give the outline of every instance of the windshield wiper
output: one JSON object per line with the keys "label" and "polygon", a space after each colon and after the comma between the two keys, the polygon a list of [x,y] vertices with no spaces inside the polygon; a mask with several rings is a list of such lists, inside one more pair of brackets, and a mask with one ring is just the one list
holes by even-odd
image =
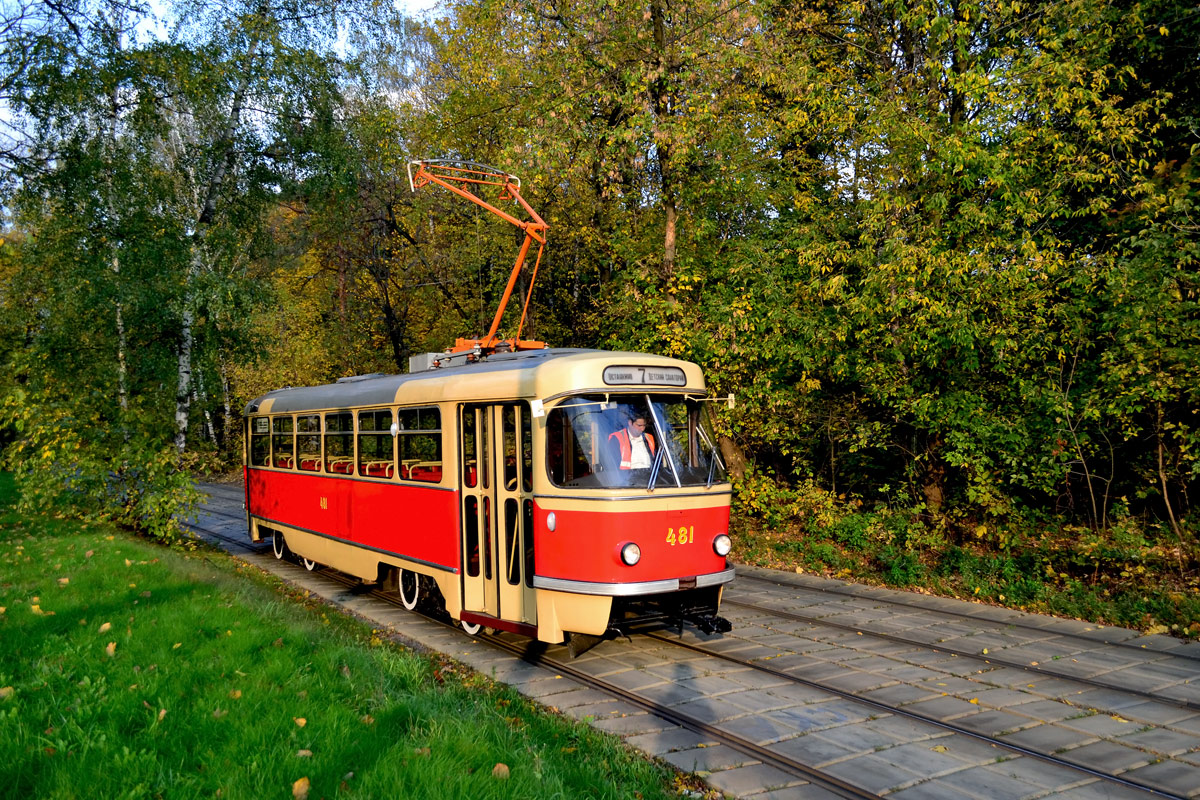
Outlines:
{"label": "windshield wiper", "polygon": [[652,465],[647,489],[648,493],[652,493],[654,489],[658,474],[661,467],[664,452],[663,448],[659,448]]}

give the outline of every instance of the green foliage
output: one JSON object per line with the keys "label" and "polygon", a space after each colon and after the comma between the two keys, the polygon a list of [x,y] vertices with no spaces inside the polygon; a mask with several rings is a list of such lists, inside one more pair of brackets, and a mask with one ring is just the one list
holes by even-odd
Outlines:
{"label": "green foliage", "polygon": [[144,436],[123,436],[85,404],[73,404],[68,400],[31,397],[18,387],[0,402],[0,424],[17,432],[6,457],[21,493],[17,508],[24,513],[51,513],[79,518],[111,520],[162,541],[179,541],[186,538],[177,520],[188,517],[200,497],[191,472],[181,468],[179,455],[170,445]]}

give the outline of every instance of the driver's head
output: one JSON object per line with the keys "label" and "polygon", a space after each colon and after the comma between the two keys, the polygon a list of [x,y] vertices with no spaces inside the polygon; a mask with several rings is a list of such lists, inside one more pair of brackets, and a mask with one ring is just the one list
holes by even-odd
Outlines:
{"label": "driver's head", "polygon": [[634,413],[629,415],[627,422],[627,431],[631,437],[638,437],[642,436],[646,428],[646,420],[644,416]]}

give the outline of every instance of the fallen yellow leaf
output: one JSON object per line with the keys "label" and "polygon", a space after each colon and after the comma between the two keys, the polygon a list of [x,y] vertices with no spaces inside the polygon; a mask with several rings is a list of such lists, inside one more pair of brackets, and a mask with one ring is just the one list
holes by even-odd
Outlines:
{"label": "fallen yellow leaf", "polygon": [[942,752],[947,752],[948,748],[943,745],[938,745],[931,748],[932,751],[941,753]]}
{"label": "fallen yellow leaf", "polygon": [[59,585],[64,586],[68,585],[69,583],[69,578],[65,577],[61,578],[59,578],[58,581]]}
{"label": "fallen yellow leaf", "polygon": [[105,649],[106,654],[110,657],[113,657],[115,654],[116,646],[116,642],[109,642]]}
{"label": "fallen yellow leaf", "polygon": [[312,757],[312,751],[307,749],[302,749],[297,751],[296,755],[297,757],[306,758]]}
{"label": "fallen yellow leaf", "polygon": [[508,766],[503,763],[497,763],[494,767],[492,773],[494,778],[501,780],[505,780],[509,777],[510,771]]}
{"label": "fallen yellow leaf", "polygon": [[295,724],[300,727],[304,727],[307,723],[306,718],[300,717],[294,719]]}
{"label": "fallen yellow leaf", "polygon": [[292,793],[295,800],[307,800],[310,789],[310,781],[308,777],[303,777],[294,782],[292,789]]}
{"label": "fallen yellow leaf", "polygon": [[176,649],[181,648],[182,644],[180,641],[179,643],[175,643],[172,648],[172,649]]}
{"label": "fallen yellow leaf", "polygon": [[977,698],[973,698],[968,701],[972,704],[978,704],[979,702]]}
{"label": "fallen yellow leaf", "polygon": [[163,720],[167,713],[167,709],[160,709],[159,713],[158,714],[158,720],[161,721]]}
{"label": "fallen yellow leaf", "polygon": [[111,623],[105,621],[99,628],[98,632],[103,633],[107,632],[112,628]]}
{"label": "fallen yellow leaf", "polygon": [[375,720],[371,715],[367,714],[368,715],[363,715],[360,719],[362,723],[366,725],[370,725],[374,724]]}
{"label": "fallen yellow leaf", "polygon": [[30,610],[35,615],[43,615],[43,612],[38,604],[32,604]]}
{"label": "fallen yellow leaf", "polygon": [[241,690],[234,689],[229,692],[229,697],[232,699],[240,699],[242,695]]}
{"label": "fallen yellow leaf", "polygon": [[12,686],[6,686],[4,687],[0,687],[0,700],[6,700],[14,695],[14,690]]}
{"label": "fallen yellow leaf", "polygon": [[127,567],[132,565],[132,563],[130,559],[125,559],[125,564]]}

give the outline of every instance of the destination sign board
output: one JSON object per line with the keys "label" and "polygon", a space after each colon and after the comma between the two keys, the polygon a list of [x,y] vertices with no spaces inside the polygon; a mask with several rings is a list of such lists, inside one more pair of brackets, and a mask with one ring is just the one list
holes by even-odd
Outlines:
{"label": "destination sign board", "polygon": [[607,366],[603,372],[603,380],[606,385],[637,385],[686,386],[688,380],[682,368],[669,366]]}

